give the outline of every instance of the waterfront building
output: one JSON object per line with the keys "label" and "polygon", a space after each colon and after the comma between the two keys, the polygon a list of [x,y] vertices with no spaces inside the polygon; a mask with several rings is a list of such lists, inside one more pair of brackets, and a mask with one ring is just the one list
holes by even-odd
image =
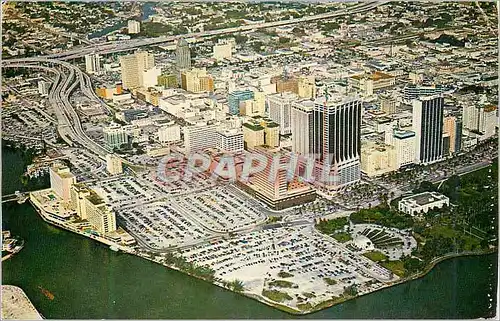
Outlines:
{"label": "waterfront building", "polygon": [[97,75],[101,74],[101,58],[99,54],[87,54],[89,55],[85,55],[85,60],[86,72],[90,74],[97,74]]}
{"label": "waterfront building", "polygon": [[123,173],[123,169],[122,162],[119,157],[117,157],[112,154],[107,154],[106,157],[106,168],[108,172],[112,175],[118,175]]}
{"label": "waterfront building", "polygon": [[71,206],[76,212],[79,217],[83,219],[88,219],[86,212],[85,198],[90,195],[90,189],[85,185],[81,183],[77,183],[72,185],[70,192],[71,198]]}
{"label": "waterfront building", "polygon": [[399,211],[409,214],[413,216],[420,215],[427,212],[432,209],[437,208],[441,208],[444,206],[449,206],[449,198],[443,195],[436,192],[422,192],[424,193],[416,194],[411,196],[405,197],[398,202],[398,207]]}
{"label": "waterfront building", "polygon": [[128,20],[127,27],[128,25],[128,34],[136,34],[140,33],[140,27],[141,25],[139,21],[133,20]]}
{"label": "waterfront building", "polygon": [[291,133],[291,104],[298,98],[295,94],[288,92],[285,93],[280,93],[269,95],[267,97],[267,102],[269,113],[269,117],[274,121],[280,126],[280,135],[287,135]]}
{"label": "waterfront building", "polygon": [[89,195],[84,198],[85,213],[90,224],[95,227],[98,232],[102,234],[106,234],[114,231],[117,229],[116,224],[116,218],[115,214],[99,195],[92,190],[89,190]]}
{"label": "waterfront building", "polygon": [[230,93],[229,92],[228,99],[229,113],[232,115],[239,115],[240,113],[240,103],[247,100],[252,100],[255,96],[253,91],[249,90],[241,90],[239,91],[234,91]]}
{"label": "waterfront building", "polygon": [[49,172],[51,189],[60,197],[65,201],[70,201],[70,189],[72,185],[76,183],[76,177],[70,171],[69,167],[61,165],[57,165],[50,167]]}
{"label": "waterfront building", "polygon": [[436,96],[428,96],[413,100],[413,130],[416,135],[416,162],[420,164],[429,164],[441,160],[443,156],[443,123],[444,99],[442,95],[438,95]]}

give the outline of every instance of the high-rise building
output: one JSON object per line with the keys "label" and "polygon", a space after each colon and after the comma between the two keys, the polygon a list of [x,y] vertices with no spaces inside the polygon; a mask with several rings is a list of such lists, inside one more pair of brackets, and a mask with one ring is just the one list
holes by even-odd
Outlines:
{"label": "high-rise building", "polygon": [[269,113],[269,117],[274,121],[279,124],[280,128],[280,135],[287,135],[291,133],[291,105],[297,98],[296,94],[291,93],[287,92],[285,93],[273,94],[267,96],[267,101]]}
{"label": "high-rise building", "polygon": [[160,143],[169,143],[179,141],[181,140],[181,130],[179,125],[175,124],[171,124],[160,127],[158,130],[158,136]]}
{"label": "high-rise building", "polygon": [[76,183],[76,177],[71,173],[69,168],[61,165],[57,165],[50,168],[49,172],[51,189],[60,197],[65,201],[69,201],[71,197],[70,192],[71,186]]}
{"label": "high-rise building", "polygon": [[43,97],[48,96],[50,85],[51,85],[50,82],[44,81],[45,80],[42,80],[38,81],[38,93]]}
{"label": "high-rise building", "polygon": [[219,150],[230,153],[235,152],[241,152],[244,148],[244,144],[243,133],[241,130],[233,128],[235,129],[229,129],[217,131],[217,143],[216,145]]}
{"label": "high-rise building", "polygon": [[481,135],[479,138],[481,140],[487,139],[493,136],[496,132],[496,128],[498,125],[497,106],[492,105],[488,106],[480,105],[467,105],[463,107],[463,127],[469,131]]}
{"label": "high-rise building", "polygon": [[271,120],[259,117],[254,117],[247,122],[242,125],[245,149],[249,150],[253,149],[257,146],[261,146],[265,145],[269,147],[279,147],[279,125]]}
{"label": "high-rise building", "polygon": [[396,113],[397,109],[397,103],[396,98],[390,95],[381,95],[379,96],[381,111],[382,111],[389,115]]}
{"label": "high-rise building", "polygon": [[124,128],[117,124],[113,124],[103,129],[104,139],[106,146],[111,149],[118,148],[123,144],[128,144],[129,140],[128,139],[128,135]]}
{"label": "high-rise building", "polygon": [[293,153],[304,155],[311,153],[313,135],[312,131],[314,127],[313,124],[313,116],[314,102],[310,100],[303,100],[292,103],[291,116],[292,149]]}
{"label": "high-rise building", "polygon": [[411,164],[415,162],[416,140],[415,133],[411,131],[398,130],[394,130],[392,134],[393,138],[392,140],[396,155],[396,168],[398,169],[404,166]]}
{"label": "high-rise building", "polygon": [[456,151],[456,147],[457,139],[456,134],[457,136],[457,120],[455,116],[448,116],[444,118],[444,122],[443,133],[448,135],[450,139],[449,142],[450,142],[449,151],[451,153],[455,153]]}
{"label": "high-rise building", "polygon": [[151,68],[142,70],[141,81],[140,87],[148,88],[157,86],[158,82],[158,78],[161,74],[161,70],[160,68],[155,66]]}
{"label": "high-rise building", "polygon": [[218,60],[229,59],[232,57],[232,44],[230,43],[220,43],[213,46],[213,55],[214,59]]}
{"label": "high-rise building", "polygon": [[179,39],[177,43],[176,50],[176,65],[178,69],[178,70],[189,69],[191,68],[191,55],[189,46],[186,40],[184,39]]}
{"label": "high-rise building", "polygon": [[87,196],[90,196],[90,190],[87,186],[82,183],[76,183],[78,184],[73,184],[70,190],[71,200],[71,206],[76,212],[79,217],[83,219],[88,219],[87,215],[86,210],[85,200]]}
{"label": "high-rise building", "polygon": [[[337,94],[332,97],[323,96],[316,99],[313,113],[312,130],[313,138],[312,136],[311,154],[316,154],[321,165],[323,173],[323,177],[333,177],[333,181],[329,180],[323,180],[323,185],[330,189],[339,189],[356,182],[360,180],[360,150],[361,146],[360,137],[362,102],[358,97],[352,96],[345,96],[341,94]],[[330,168],[330,174],[325,172],[325,168]]]}
{"label": "high-rise building", "polygon": [[181,72],[181,86],[184,90],[189,91],[194,93],[209,92],[214,92],[214,81],[212,76],[208,74],[205,68],[201,69],[194,68],[190,70],[186,70]]}
{"label": "high-rise building", "polygon": [[191,126],[184,127],[184,133],[185,149],[187,154],[194,152],[201,151],[208,148],[215,148],[217,143],[217,125],[213,124],[199,123],[198,124]]}
{"label": "high-rise building", "polygon": [[86,72],[90,74],[101,74],[101,58],[99,54],[87,54],[89,55],[85,55],[85,60]]}
{"label": "high-rise building", "polygon": [[136,34],[140,33],[140,22],[135,20],[128,20],[128,25],[127,23],[128,29],[128,34]]}
{"label": "high-rise building", "polygon": [[403,88],[403,98],[402,96],[403,101],[408,103],[417,98],[423,96],[432,96],[442,94],[448,90],[446,87],[439,85],[426,86],[409,84]]}
{"label": "high-rise building", "polygon": [[371,141],[362,145],[361,152],[361,171],[370,177],[380,175],[396,170],[396,152],[394,147],[376,143]]}
{"label": "high-rise building", "polygon": [[416,163],[429,164],[441,160],[443,156],[443,122],[444,100],[443,95],[437,95],[433,96],[421,97],[420,98],[413,100],[413,130],[416,135]]}
{"label": "high-rise building", "polygon": [[121,56],[120,59],[122,82],[124,89],[134,89],[143,86],[143,74],[145,70],[149,70],[155,66],[154,59],[153,55],[143,51],[131,55]]}
{"label": "high-rise building", "polygon": [[108,172],[112,175],[118,175],[123,173],[122,161],[117,157],[112,154],[107,154],[106,157],[106,168]]}
{"label": "high-rise building", "polygon": [[304,98],[313,99],[316,97],[316,91],[315,78],[312,76],[300,76],[298,79],[298,91],[297,93],[300,98]]}
{"label": "high-rise building", "polygon": [[238,91],[234,91],[230,93],[229,93],[228,97],[229,113],[233,115],[238,115],[240,112],[240,104],[242,101],[254,99],[254,92],[249,90],[242,90]]}
{"label": "high-rise building", "polygon": [[116,218],[115,214],[99,195],[92,190],[89,190],[89,195],[84,198],[85,213],[90,224],[96,228],[99,233],[104,234],[115,231],[116,229]]}
{"label": "high-rise building", "polygon": [[159,86],[163,86],[165,88],[176,88],[178,84],[177,81],[177,76],[174,74],[166,74],[158,76],[157,82]]}
{"label": "high-rise building", "polygon": [[275,148],[263,147],[256,147],[254,151],[264,156],[268,159],[267,164],[265,169],[256,173],[247,181],[237,183],[248,192],[275,210],[279,210],[309,202],[314,201],[316,197],[316,193],[312,187],[305,183],[300,181],[297,175],[290,175],[289,162],[290,164],[290,154]]}

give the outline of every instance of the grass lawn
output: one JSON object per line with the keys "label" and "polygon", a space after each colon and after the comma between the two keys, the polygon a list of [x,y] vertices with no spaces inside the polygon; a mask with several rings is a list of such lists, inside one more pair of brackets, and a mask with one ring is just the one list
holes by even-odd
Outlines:
{"label": "grass lawn", "polygon": [[352,240],[352,238],[350,234],[345,232],[338,232],[340,233],[333,234],[332,237],[336,239],[338,241],[342,243],[348,242],[348,241]]}
{"label": "grass lawn", "polygon": [[406,271],[405,267],[404,269],[404,264],[402,261],[398,260],[396,261],[391,261],[381,262],[380,264],[384,267],[388,269],[398,276],[402,277],[405,275]]}
{"label": "grass lawn", "polygon": [[282,302],[286,300],[292,300],[292,297],[290,296],[285,292],[283,292],[275,290],[263,290],[262,293],[262,295],[268,298],[273,301],[278,302]]}
{"label": "grass lawn", "polygon": [[323,280],[329,285],[333,285],[337,284],[337,281],[333,279],[329,278],[324,278]]}
{"label": "grass lawn", "polygon": [[366,257],[371,260],[375,262],[383,261],[387,259],[387,256],[384,254],[378,251],[370,251],[372,252],[367,252],[363,254]]}
{"label": "grass lawn", "polygon": [[280,278],[284,278],[293,277],[294,275],[290,273],[284,271],[280,271],[278,274],[278,275]]}
{"label": "grass lawn", "polygon": [[294,283],[288,281],[282,280],[276,280],[268,283],[270,287],[271,286],[272,286],[284,288],[290,288],[294,287]]}

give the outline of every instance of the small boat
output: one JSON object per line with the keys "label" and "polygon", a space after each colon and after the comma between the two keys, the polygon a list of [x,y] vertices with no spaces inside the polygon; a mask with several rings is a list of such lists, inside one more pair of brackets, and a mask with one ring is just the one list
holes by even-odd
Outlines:
{"label": "small boat", "polygon": [[55,298],[54,296],[51,292],[44,288],[40,286],[38,286],[38,287],[41,291],[49,300],[53,300]]}
{"label": "small boat", "polygon": [[116,252],[120,251],[119,250],[119,248],[117,246],[113,245],[109,247],[111,248],[110,249]]}

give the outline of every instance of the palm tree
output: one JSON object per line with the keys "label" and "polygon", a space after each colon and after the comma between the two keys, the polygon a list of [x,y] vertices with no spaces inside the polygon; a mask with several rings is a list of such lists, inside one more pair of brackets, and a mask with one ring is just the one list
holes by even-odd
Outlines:
{"label": "palm tree", "polygon": [[243,292],[244,290],[244,285],[242,281],[236,279],[232,281],[229,285],[232,290],[236,292]]}

